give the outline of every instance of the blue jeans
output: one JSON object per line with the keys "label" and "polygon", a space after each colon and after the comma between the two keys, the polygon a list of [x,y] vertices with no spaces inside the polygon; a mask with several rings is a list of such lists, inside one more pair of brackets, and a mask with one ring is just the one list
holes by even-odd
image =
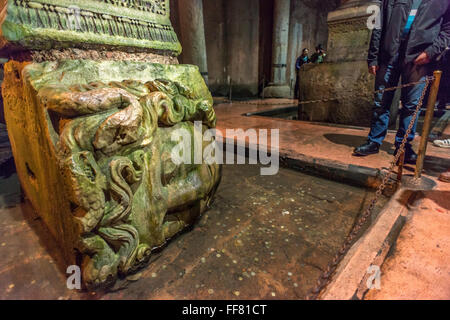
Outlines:
{"label": "blue jeans", "polygon": [[[405,64],[402,58],[396,56],[391,63],[382,64],[377,72],[375,84],[376,90],[397,86],[401,76],[402,84],[419,81],[423,80],[432,73],[432,69],[430,65],[415,66],[413,62]],[[393,99],[395,91],[388,91],[375,94],[371,128],[368,138],[369,141],[377,143],[381,145],[387,133],[389,123],[390,109]],[[414,86],[403,88],[401,94],[402,108],[399,112],[400,116],[400,123],[395,140],[397,146],[401,143],[411,120],[426,83],[421,83]],[[414,139],[419,114],[408,138],[408,145]]]}

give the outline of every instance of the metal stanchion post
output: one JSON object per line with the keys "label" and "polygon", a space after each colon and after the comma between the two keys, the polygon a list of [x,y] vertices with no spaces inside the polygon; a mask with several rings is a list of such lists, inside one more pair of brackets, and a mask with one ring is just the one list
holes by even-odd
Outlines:
{"label": "metal stanchion post", "polygon": [[[431,79],[427,78],[426,80],[406,84],[398,86],[375,91],[378,92],[392,91],[399,88],[403,88],[418,85],[416,84],[427,82],[422,91],[422,94],[417,105],[410,123],[406,131],[400,148],[402,152],[397,153],[392,161],[387,173],[383,178],[381,183],[377,190],[373,199],[363,214],[358,219],[339,250],[318,279],[315,287],[308,294],[307,299],[318,299],[320,295],[331,281],[340,263],[351,248],[361,229],[366,224],[383,192],[389,186],[389,182],[394,172],[395,163],[399,165],[399,169],[397,175],[397,182],[402,184],[403,188],[415,190],[431,190],[435,185],[435,181],[423,177],[420,179],[413,176],[403,176],[403,168],[405,155],[404,148],[408,136],[412,131],[413,125],[416,120],[425,98],[426,91],[428,90]],[[426,144],[431,125],[432,118],[441,76],[441,71],[435,71],[433,80],[431,93],[428,101],[424,132],[422,135],[421,148],[420,148],[422,156],[420,162],[418,161],[418,167],[423,168],[423,161],[426,150]],[[309,103],[330,100],[330,99],[304,101],[303,103]],[[301,100],[298,105],[302,104]],[[421,171],[419,169],[419,177]]]}
{"label": "metal stanchion post", "polygon": [[441,71],[434,71],[434,79],[432,83],[427,105],[423,128],[418,152],[418,156],[416,164],[414,179],[420,179],[423,168],[424,162],[427,146],[428,141],[428,137],[430,133],[432,120],[433,119],[434,109],[436,102],[439,89],[440,81],[442,73]]}

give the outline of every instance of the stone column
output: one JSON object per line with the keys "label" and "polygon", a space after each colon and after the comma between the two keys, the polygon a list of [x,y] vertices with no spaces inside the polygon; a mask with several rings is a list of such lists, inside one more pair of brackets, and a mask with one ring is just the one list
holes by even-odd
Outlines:
{"label": "stone column", "polygon": [[[89,290],[106,289],[114,284],[117,278],[135,271],[149,260],[153,248],[160,247],[176,234],[195,222],[211,200],[220,179],[221,172],[219,164],[188,164],[186,160],[173,165],[174,178],[163,185],[154,181],[164,181],[164,153],[171,148],[171,133],[182,127],[193,133],[195,120],[202,123],[200,130],[212,129],[216,123],[212,97],[198,69],[191,65],[178,65],[176,57],[182,49],[171,23],[169,0],[117,0],[111,1],[85,0],[76,2],[84,17],[74,33],[72,23],[61,23],[78,18],[68,1],[42,0],[38,2],[26,1],[0,0],[1,4],[7,3],[8,11],[0,9],[0,56],[11,57],[4,67],[2,91],[7,129],[22,190],[58,244],[66,265],[80,264],[83,287]],[[186,1],[188,10],[183,10],[179,16],[189,13],[186,21],[203,21],[197,17],[196,2],[201,7],[201,1]],[[146,113],[155,102],[167,108],[157,113]],[[148,14],[149,8],[139,3],[151,4],[155,14]],[[97,83],[82,90],[75,89],[87,83]],[[64,61],[48,67],[46,62],[60,61],[62,56]],[[193,31],[184,24],[186,35]],[[184,90],[174,90],[175,82]],[[178,219],[165,219],[169,213]],[[176,97],[169,94],[173,90],[178,91]],[[148,88],[150,81],[152,89],[150,95]],[[198,153],[204,155],[201,147]]]}
{"label": "stone column", "polygon": [[290,88],[286,80],[287,63],[290,19],[290,0],[275,0],[274,9],[273,47],[272,54],[272,77],[271,82],[267,88],[265,88],[264,97],[290,97]]}
{"label": "stone column", "polygon": [[205,36],[203,13],[203,5],[202,0],[179,0],[178,5],[180,13],[179,17],[180,23],[181,40],[183,48],[182,57],[183,63],[192,64],[198,66],[203,77],[208,84],[208,75],[207,58]]}

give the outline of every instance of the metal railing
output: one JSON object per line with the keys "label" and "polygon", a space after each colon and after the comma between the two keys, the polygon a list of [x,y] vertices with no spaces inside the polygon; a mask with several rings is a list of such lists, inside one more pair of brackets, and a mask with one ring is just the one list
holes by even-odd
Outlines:
{"label": "metal railing", "polygon": [[[395,172],[394,169],[398,165],[397,178],[397,185],[401,185],[405,155],[405,147],[409,136],[416,121],[431,83],[431,88],[427,104],[426,111],[416,165],[414,177],[410,183],[420,185],[420,183],[431,125],[442,73],[441,71],[435,71],[432,76],[427,77],[423,80],[401,85],[373,91],[374,94],[396,90],[418,85],[425,82],[425,86],[402,141],[394,158],[390,165],[388,171],[376,191],[374,198],[347,236],[342,246],[333,259],[319,278],[316,285],[310,292],[307,299],[317,299],[331,281],[339,264],[347,253],[359,235],[362,228],[367,222],[369,218],[372,214],[376,204]],[[348,96],[334,97],[314,100],[298,101],[299,110],[301,105],[332,101],[357,97],[363,95],[346,95]],[[291,105],[296,103],[296,100],[295,100],[280,103],[251,101],[235,101],[240,104],[261,105]],[[233,103],[230,93],[229,103]]]}
{"label": "metal railing", "polygon": [[424,124],[418,154],[413,182],[419,183],[421,176],[432,120],[441,78],[442,71],[435,71],[433,77],[428,77],[422,81],[376,91],[378,92],[390,90],[394,90],[426,82],[425,86],[403,139],[401,144],[388,170],[376,192],[375,196],[363,214],[358,220],[346,238],[343,245],[317,281],[316,285],[310,292],[307,299],[317,299],[331,281],[339,264],[347,253],[359,235],[362,228],[366,223],[373,212],[375,205],[382,194],[394,172],[395,165],[399,165],[399,169],[397,175],[397,184],[401,184],[402,175],[405,156],[405,146],[422,106],[428,89],[431,82],[431,88],[428,100]]}

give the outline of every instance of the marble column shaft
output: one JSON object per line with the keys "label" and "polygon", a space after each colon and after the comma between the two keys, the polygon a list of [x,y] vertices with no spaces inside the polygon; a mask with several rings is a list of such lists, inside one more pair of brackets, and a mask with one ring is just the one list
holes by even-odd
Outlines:
{"label": "marble column shaft", "polygon": [[203,4],[202,0],[179,0],[178,5],[181,14],[179,16],[181,39],[183,50],[182,54],[184,63],[191,64],[198,66],[202,75],[207,83],[208,77],[207,56],[205,38],[203,11]]}
{"label": "marble column shaft", "polygon": [[286,83],[287,58],[288,50],[289,35],[290,13],[290,0],[275,0],[274,13],[273,45],[272,78],[273,85],[285,85]]}

